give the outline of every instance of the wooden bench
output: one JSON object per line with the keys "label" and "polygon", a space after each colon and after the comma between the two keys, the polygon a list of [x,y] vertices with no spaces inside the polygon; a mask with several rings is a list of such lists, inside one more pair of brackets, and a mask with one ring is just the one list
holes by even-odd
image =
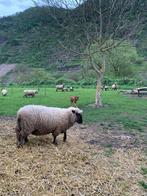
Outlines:
{"label": "wooden bench", "polygon": [[147,95],[147,87],[143,87],[141,88],[137,88],[139,98],[140,97],[144,95]]}

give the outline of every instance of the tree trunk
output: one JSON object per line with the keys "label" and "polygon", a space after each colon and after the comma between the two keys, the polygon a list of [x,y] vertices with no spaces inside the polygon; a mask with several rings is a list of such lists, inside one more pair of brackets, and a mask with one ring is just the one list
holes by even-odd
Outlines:
{"label": "tree trunk", "polygon": [[98,108],[104,106],[102,105],[101,94],[101,77],[97,80],[96,91],[95,103],[95,107]]}
{"label": "tree trunk", "polygon": [[97,74],[97,78],[98,76],[97,81],[96,90],[95,103],[95,107],[98,108],[104,106],[102,105],[101,94],[101,87],[102,81],[105,71],[105,59],[103,56],[103,63],[98,63],[98,64],[94,61],[93,60],[91,56],[90,57],[90,53],[89,51],[90,63],[91,65]]}

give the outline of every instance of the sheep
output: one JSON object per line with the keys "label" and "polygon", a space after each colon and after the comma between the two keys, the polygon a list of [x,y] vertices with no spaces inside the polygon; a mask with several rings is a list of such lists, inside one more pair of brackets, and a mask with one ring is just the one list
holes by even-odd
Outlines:
{"label": "sheep", "polygon": [[112,90],[117,90],[118,88],[117,84],[116,83],[112,84],[112,88],[111,86]]}
{"label": "sheep", "polygon": [[102,90],[106,91],[110,89],[109,88],[107,85],[103,85],[102,88]]}
{"label": "sheep", "polygon": [[38,90],[24,90],[24,97],[34,97],[37,93],[38,95]]}
{"label": "sheep", "polygon": [[65,87],[64,87],[62,91],[70,92],[75,90],[74,89],[73,87],[67,87],[69,86]]}
{"label": "sheep", "polygon": [[62,91],[67,92],[70,90],[66,87],[64,87]]}
{"label": "sheep", "polygon": [[56,85],[56,91],[60,90],[63,91],[64,91],[64,84],[59,84],[61,85]]}
{"label": "sheep", "polygon": [[83,120],[82,117],[82,112],[83,111],[78,108],[70,107],[65,109],[65,108],[48,107],[39,105],[26,105],[18,110],[17,115],[17,123],[15,129],[16,134],[17,144],[18,147],[23,146],[27,141],[28,143],[28,136],[31,134],[38,136],[41,135],[45,135],[51,133],[52,133],[53,137],[53,144],[57,145],[56,138],[60,133],[64,133],[63,141],[65,142],[67,138],[66,132],[69,128],[73,126],[75,122],[81,124]]}
{"label": "sheep", "polygon": [[71,105],[77,106],[76,105],[77,100],[78,102],[79,97],[77,96],[71,96],[70,99]]}
{"label": "sheep", "polygon": [[8,90],[4,88],[1,90],[2,96],[7,96],[8,92]]}
{"label": "sheep", "polygon": [[69,89],[69,91],[74,91],[74,88],[71,86]]}

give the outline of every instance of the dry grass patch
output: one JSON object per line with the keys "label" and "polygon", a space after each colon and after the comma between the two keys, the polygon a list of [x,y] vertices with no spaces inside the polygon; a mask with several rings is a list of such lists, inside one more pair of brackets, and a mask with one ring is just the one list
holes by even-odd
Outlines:
{"label": "dry grass patch", "polygon": [[119,148],[114,148],[114,152],[111,157],[105,156],[105,147],[96,144],[92,145],[87,141],[93,139],[95,140],[96,133],[91,131],[89,127],[83,129],[76,126],[72,128],[68,131],[68,136],[67,143],[62,143],[62,135],[57,138],[59,143],[59,144],[56,148],[52,143],[52,136],[50,135],[40,137],[30,136],[28,144],[22,148],[17,149],[15,143],[15,134],[13,128],[15,125],[15,119],[1,119],[0,128],[0,186],[0,195],[24,195],[28,196],[31,195],[38,196],[42,195],[57,196],[82,196],[80,195],[88,196],[92,196],[102,195],[106,196],[111,195],[115,196],[126,195],[145,196],[145,190],[138,185],[139,181],[143,180],[143,177],[140,171],[142,166],[145,166],[145,157],[142,151],[139,147],[125,148],[117,147]]}

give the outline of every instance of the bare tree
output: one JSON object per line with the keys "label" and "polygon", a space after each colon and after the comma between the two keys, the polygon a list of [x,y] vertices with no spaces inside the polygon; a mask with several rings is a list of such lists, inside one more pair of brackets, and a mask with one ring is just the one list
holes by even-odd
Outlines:
{"label": "bare tree", "polygon": [[105,71],[106,63],[106,59],[107,53],[117,46],[125,40],[127,40],[132,36],[140,29],[141,25],[141,18],[140,13],[137,9],[140,0],[40,0],[39,3],[41,2],[45,5],[49,7],[50,15],[60,27],[66,35],[66,44],[59,39],[59,42],[65,50],[70,51],[75,55],[73,56],[79,56],[87,60],[87,66],[91,67],[95,71],[97,75],[96,95],[95,100],[95,107],[102,107],[101,92],[101,86]]}

